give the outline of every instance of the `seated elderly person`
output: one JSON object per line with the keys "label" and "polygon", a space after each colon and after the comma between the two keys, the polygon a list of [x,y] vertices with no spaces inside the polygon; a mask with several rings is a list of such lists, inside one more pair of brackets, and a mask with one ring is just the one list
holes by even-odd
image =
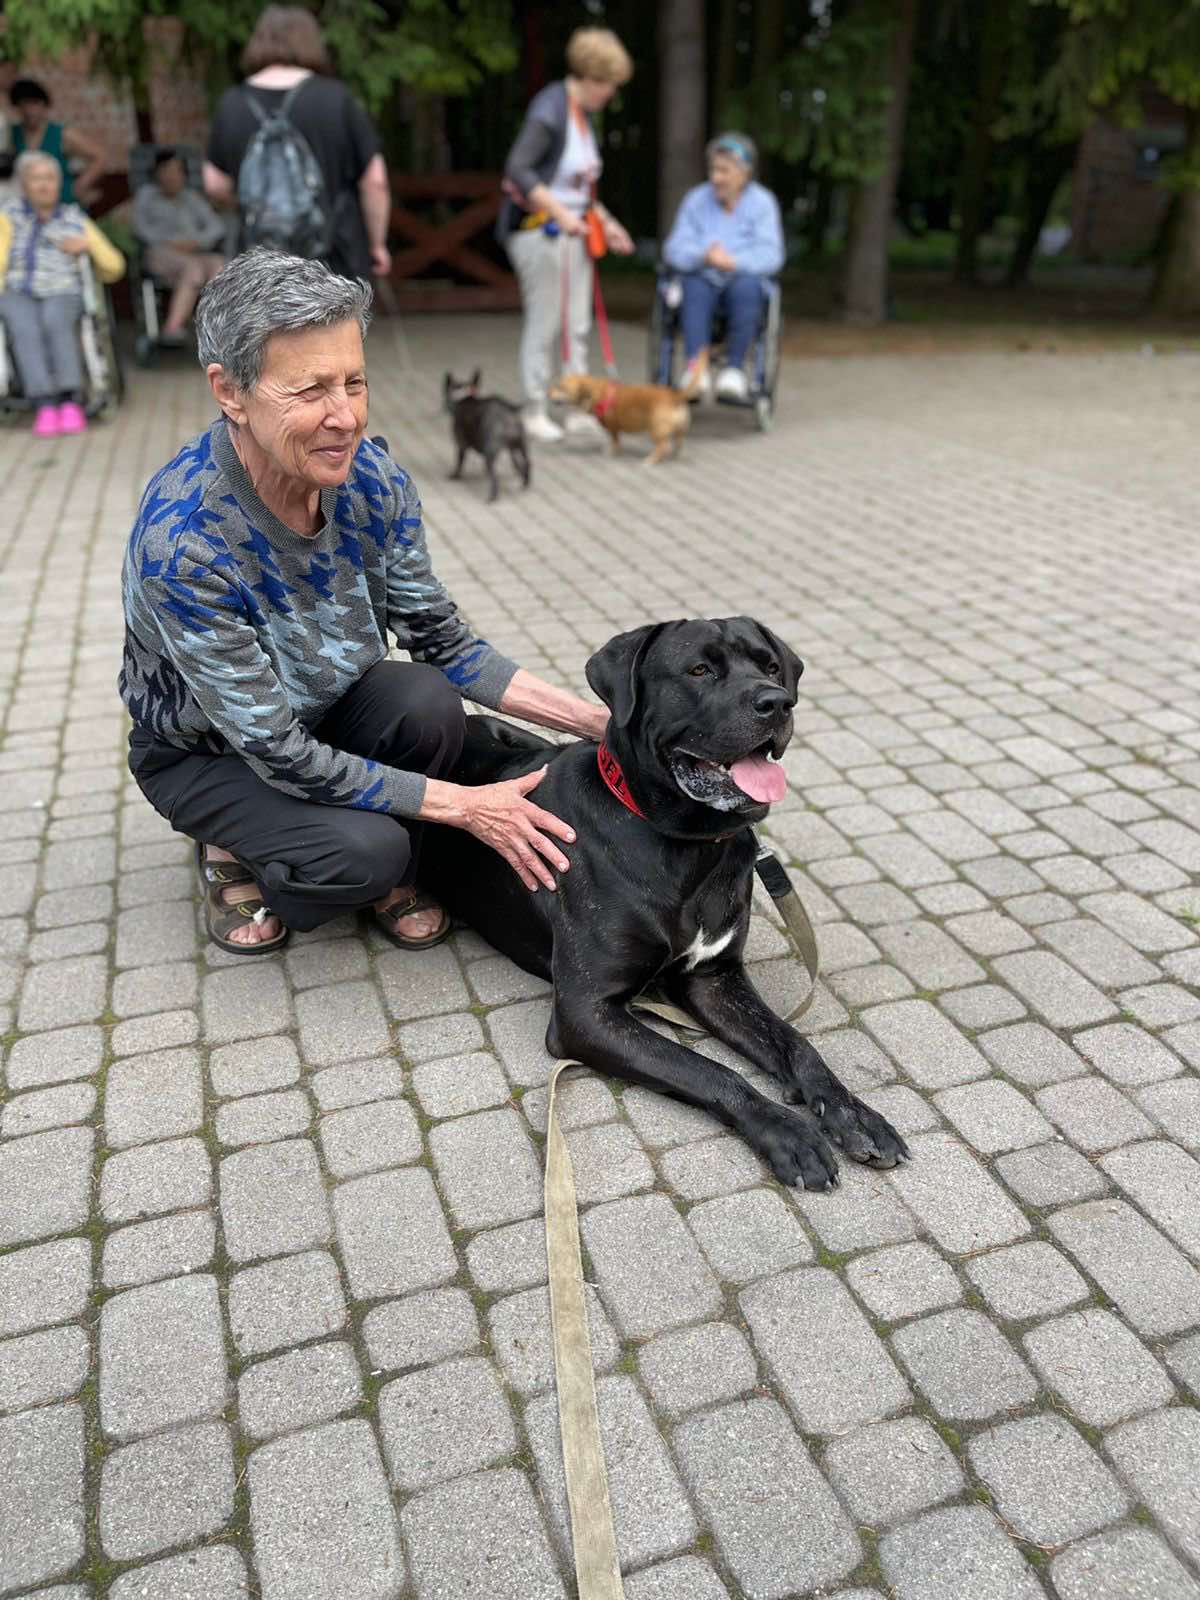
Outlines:
{"label": "seated elderly person", "polygon": [[719,308],[726,316],[725,364],[715,385],[718,397],[742,402],[750,398],[744,363],[761,320],[766,280],[781,271],[785,254],[779,206],[771,192],[752,180],[758,154],[752,141],[741,133],[725,133],[710,142],[706,150],[709,181],[690,190],[682,201],[662,254],[667,265],[682,276],[681,327],[688,366],[708,357],[714,318]]}
{"label": "seated elderly person", "polygon": [[[129,766],[143,793],[176,830],[195,840],[209,936],[226,951],[247,955],[280,947],[291,929],[310,930],[341,914],[369,908],[385,937],[407,949],[433,946],[449,932],[449,918],[417,888],[423,821],[432,820],[469,831],[499,851],[532,891],[568,866],[557,842],[574,838],[567,826],[528,797],[543,774],[471,788],[449,781],[465,733],[462,696],[548,727],[599,737],[608,712],[524,671],[472,632],[432,570],[416,487],[383,447],[366,439],[368,402],[363,343],[371,292],[366,282],[338,277],[322,264],[257,249],[237,257],[205,288],[195,316],[199,354],[221,417],[178,452],[147,486],[122,574],[126,633],[120,691],[133,720]],[[389,631],[414,661],[388,661]]]}
{"label": "seated elderly person", "polygon": [[109,283],[122,277],[125,259],[76,205],[60,201],[61,169],[54,157],[35,151],[18,156],[15,168],[22,195],[0,204],[0,310],[23,389],[35,407],[34,436],[41,437],[82,433],[87,425],[82,405],[83,377],[78,327],[84,302],[80,258],[88,255],[100,280]]}
{"label": "seated elderly person", "polygon": [[133,231],[146,250],[148,271],[172,287],[172,296],[158,342],[179,347],[187,341],[186,329],[202,287],[221,271],[226,262],[219,248],[225,240],[225,225],[201,192],[188,186],[184,163],[172,148],[162,148],[156,154],[153,180],[140,186],[135,196],[132,221]]}

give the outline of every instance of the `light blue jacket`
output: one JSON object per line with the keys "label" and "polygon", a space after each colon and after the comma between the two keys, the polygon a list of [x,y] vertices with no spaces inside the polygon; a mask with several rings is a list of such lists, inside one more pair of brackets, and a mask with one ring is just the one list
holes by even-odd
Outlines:
{"label": "light blue jacket", "polygon": [[682,201],[672,230],[663,248],[663,257],[670,268],[687,274],[702,269],[705,252],[712,243],[720,243],[734,258],[737,271],[768,277],[777,274],[783,266],[785,254],[779,205],[771,192],[755,181],[747,184],[732,211],[726,211],[717,200],[712,185],[708,181],[691,189]]}

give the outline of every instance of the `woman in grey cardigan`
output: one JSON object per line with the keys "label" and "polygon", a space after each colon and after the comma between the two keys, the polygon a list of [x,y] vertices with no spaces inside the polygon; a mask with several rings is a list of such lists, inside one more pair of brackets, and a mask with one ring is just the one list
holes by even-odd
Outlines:
{"label": "woman in grey cardigan", "polygon": [[[586,210],[593,206],[599,217],[607,247],[618,254],[632,254],[633,243],[627,231],[595,198],[603,163],[590,120],[632,75],[632,62],[617,36],[608,29],[584,28],[573,32],[566,50],[567,77],[542,89],[530,104],[505,166],[505,201],[496,234],[504,242],[519,280],[524,316],[519,360],[526,405],[526,432],[541,443],[561,440],[564,431],[547,416],[546,399],[554,347],[560,336],[566,283],[568,345],[565,370],[585,373],[591,321],[593,264],[587,248]],[[567,427],[590,431],[594,426],[586,416],[571,414]]]}

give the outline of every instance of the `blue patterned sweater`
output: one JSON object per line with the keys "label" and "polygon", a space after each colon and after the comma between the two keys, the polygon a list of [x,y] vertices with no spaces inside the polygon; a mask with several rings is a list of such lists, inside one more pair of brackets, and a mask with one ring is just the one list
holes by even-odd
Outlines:
{"label": "blue patterned sweater", "polygon": [[221,420],[188,444],[147,485],[122,569],[126,634],[119,689],[135,725],[171,745],[239,754],[269,785],[309,801],[416,816],[423,801],[426,778],[331,748],[310,731],[365,672],[388,654],[387,629],[414,657],[439,668],[460,693],[485,706],[496,707],[517,667],[468,628],[431,568],[417,494],[409,477],[377,446],[361,442],[345,485],[322,492],[323,527],[313,538],[299,535],[280,523],[257,496]]}

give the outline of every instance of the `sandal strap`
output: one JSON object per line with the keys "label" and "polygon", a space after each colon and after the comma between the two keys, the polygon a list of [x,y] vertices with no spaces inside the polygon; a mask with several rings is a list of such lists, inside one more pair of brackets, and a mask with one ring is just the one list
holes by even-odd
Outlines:
{"label": "sandal strap", "polygon": [[436,910],[445,913],[440,903],[427,894],[414,889],[409,899],[396,902],[383,909],[376,912],[377,916],[395,925],[400,919],[424,910]]}

